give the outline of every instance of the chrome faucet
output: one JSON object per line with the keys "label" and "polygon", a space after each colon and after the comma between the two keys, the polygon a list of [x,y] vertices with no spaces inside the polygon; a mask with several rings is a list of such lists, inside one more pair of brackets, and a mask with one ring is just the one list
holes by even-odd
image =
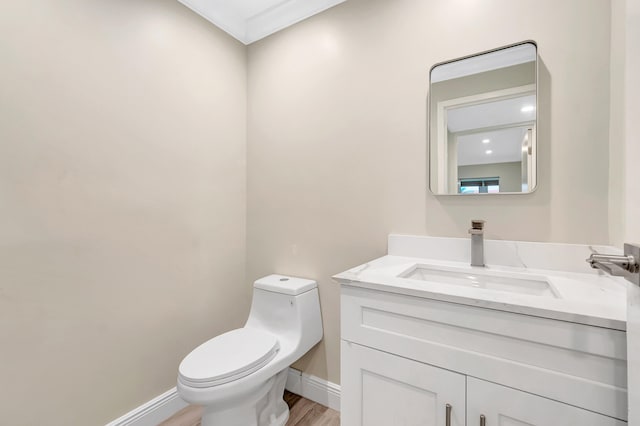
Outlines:
{"label": "chrome faucet", "polygon": [[471,220],[471,227],[468,232],[471,234],[471,266],[484,266],[484,247],[483,230],[485,222],[484,220]]}
{"label": "chrome faucet", "polygon": [[623,276],[629,281],[640,286],[640,245],[636,244],[630,244],[626,243],[624,246],[624,255],[613,255],[593,253],[586,261],[590,264],[592,268],[599,269],[613,276]]}

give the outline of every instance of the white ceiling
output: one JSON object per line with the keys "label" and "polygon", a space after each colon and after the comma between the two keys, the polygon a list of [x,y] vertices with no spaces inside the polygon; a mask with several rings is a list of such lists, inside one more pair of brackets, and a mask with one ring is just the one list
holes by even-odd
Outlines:
{"label": "white ceiling", "polygon": [[[536,106],[536,95],[525,95],[517,97],[488,102],[447,110],[447,125],[449,132],[457,135],[458,149],[458,165],[486,164],[506,162],[521,161],[522,141],[527,129],[536,119],[536,110],[521,112],[522,108],[526,106]],[[482,139],[490,139],[489,143],[483,143]],[[486,154],[486,150],[492,150],[491,154]]]}
{"label": "white ceiling", "polygon": [[341,3],[347,0],[177,0],[185,5],[240,41],[247,45]]}
{"label": "white ceiling", "polygon": [[[529,126],[516,127],[472,134],[462,135],[457,137],[458,147],[458,165],[461,166],[481,164],[488,164],[510,162],[518,162],[522,160],[522,142]],[[483,143],[483,139],[489,139],[490,143]],[[487,150],[492,150],[491,154],[486,153]]]}

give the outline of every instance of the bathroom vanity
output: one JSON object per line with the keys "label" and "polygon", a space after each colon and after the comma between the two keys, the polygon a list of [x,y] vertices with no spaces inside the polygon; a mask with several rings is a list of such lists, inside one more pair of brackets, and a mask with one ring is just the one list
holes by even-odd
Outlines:
{"label": "bathroom vanity", "polygon": [[591,269],[584,260],[593,252],[614,252],[615,248],[576,245],[498,241],[485,241],[485,267],[470,267],[469,262],[469,239],[418,237],[391,235],[389,239],[389,254],[335,276],[341,287],[341,342],[342,422],[347,425],[386,425],[522,425],[593,426],[626,425],[627,412],[626,321],[626,287],[623,281]]}

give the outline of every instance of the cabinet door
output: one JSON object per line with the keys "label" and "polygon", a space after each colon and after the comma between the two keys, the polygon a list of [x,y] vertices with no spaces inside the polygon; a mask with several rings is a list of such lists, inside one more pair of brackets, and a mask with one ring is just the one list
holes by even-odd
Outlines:
{"label": "cabinet door", "polygon": [[467,376],[467,426],[481,426],[480,416],[485,415],[485,426],[627,426],[626,422],[545,398]]}
{"label": "cabinet door", "polygon": [[[342,340],[341,353],[341,424],[349,426],[448,426],[465,426],[465,376],[445,370]],[[447,404],[450,405],[450,423],[447,423]]]}

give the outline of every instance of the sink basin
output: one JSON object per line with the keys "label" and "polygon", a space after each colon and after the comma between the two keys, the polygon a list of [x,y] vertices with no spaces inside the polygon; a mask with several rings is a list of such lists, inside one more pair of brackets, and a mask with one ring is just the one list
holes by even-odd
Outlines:
{"label": "sink basin", "polygon": [[476,269],[466,269],[431,265],[417,264],[402,273],[398,277],[415,280],[444,284],[486,289],[498,291],[545,297],[558,298],[558,293],[548,280],[543,276],[539,275],[492,271],[480,268]]}

